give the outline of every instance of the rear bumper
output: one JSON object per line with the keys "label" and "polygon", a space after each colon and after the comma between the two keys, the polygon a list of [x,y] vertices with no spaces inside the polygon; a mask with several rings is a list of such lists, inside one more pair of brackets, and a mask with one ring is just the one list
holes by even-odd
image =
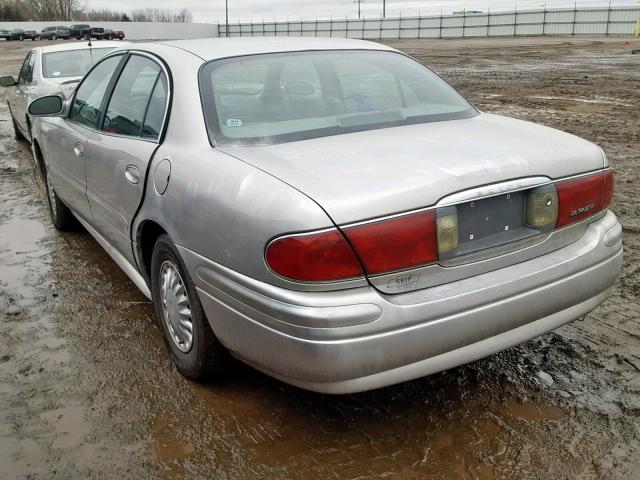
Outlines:
{"label": "rear bumper", "polygon": [[328,393],[348,393],[386,386],[451,368],[489,355],[554,329],[588,312],[605,300],[622,266],[621,227],[612,212],[590,224],[579,240],[554,252],[492,272],[434,287],[397,295],[383,295],[370,286],[332,292],[295,292],[259,282],[215,264],[184,248],[180,249],[197,287],[211,326],[223,344],[238,357],[257,368],[286,382],[311,390]]}

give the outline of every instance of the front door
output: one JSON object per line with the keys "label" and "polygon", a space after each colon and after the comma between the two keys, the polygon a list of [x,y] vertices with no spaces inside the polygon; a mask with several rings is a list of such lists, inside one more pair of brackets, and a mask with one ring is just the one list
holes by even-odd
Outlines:
{"label": "front door", "polygon": [[85,150],[87,182],[87,193],[96,229],[129,261],[134,262],[130,229],[132,221],[142,201],[148,165],[157,147],[166,112],[168,95],[167,77],[157,62],[149,57],[134,53],[128,60],[114,88],[103,117],[99,131],[89,137]]}

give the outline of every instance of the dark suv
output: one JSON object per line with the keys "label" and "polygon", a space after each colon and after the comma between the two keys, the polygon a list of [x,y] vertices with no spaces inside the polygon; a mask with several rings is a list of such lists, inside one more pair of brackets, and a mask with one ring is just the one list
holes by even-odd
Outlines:
{"label": "dark suv", "polygon": [[69,27],[70,33],[70,37],[77,39],[90,39],[91,26],[87,24],[76,24]]}

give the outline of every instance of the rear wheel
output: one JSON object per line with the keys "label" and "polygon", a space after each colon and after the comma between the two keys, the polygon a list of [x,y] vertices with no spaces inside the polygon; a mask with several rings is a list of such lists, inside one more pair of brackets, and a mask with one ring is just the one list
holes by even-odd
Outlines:
{"label": "rear wheel", "polygon": [[56,229],[64,231],[71,230],[76,224],[76,220],[70,210],[59,198],[56,193],[47,170],[44,168],[45,184],[48,203],[52,222]]}
{"label": "rear wheel", "polygon": [[160,235],[154,247],[151,264],[151,272],[152,294],[157,317],[161,326],[165,343],[179,372],[189,378],[198,380],[223,373],[228,365],[228,354],[212,332],[191,278],[174,244],[168,235]]}

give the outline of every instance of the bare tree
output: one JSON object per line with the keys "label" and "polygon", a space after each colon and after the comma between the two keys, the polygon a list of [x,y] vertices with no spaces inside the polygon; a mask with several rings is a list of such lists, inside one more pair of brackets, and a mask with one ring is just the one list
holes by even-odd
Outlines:
{"label": "bare tree", "polygon": [[181,9],[179,13],[178,13],[175,21],[177,22],[184,23],[191,23],[192,21],[192,15],[191,13],[188,9],[185,8]]}
{"label": "bare tree", "polygon": [[27,5],[20,1],[0,1],[0,21],[23,21],[28,19],[29,15]]}
{"label": "bare tree", "polygon": [[79,0],[30,0],[30,8],[35,18],[39,20],[59,20],[68,21],[72,19],[74,11],[78,10],[80,6]]}
{"label": "bare tree", "polygon": [[114,22],[123,21],[123,18],[127,17],[126,13],[122,12],[105,9],[98,10],[89,10],[84,12],[80,15],[76,14],[74,18],[83,20],[88,21],[109,21]]}
{"label": "bare tree", "polygon": [[180,22],[187,23],[192,21],[192,16],[189,10],[183,9],[177,12],[176,11],[154,8],[133,10],[130,17],[132,21],[143,22]]}

